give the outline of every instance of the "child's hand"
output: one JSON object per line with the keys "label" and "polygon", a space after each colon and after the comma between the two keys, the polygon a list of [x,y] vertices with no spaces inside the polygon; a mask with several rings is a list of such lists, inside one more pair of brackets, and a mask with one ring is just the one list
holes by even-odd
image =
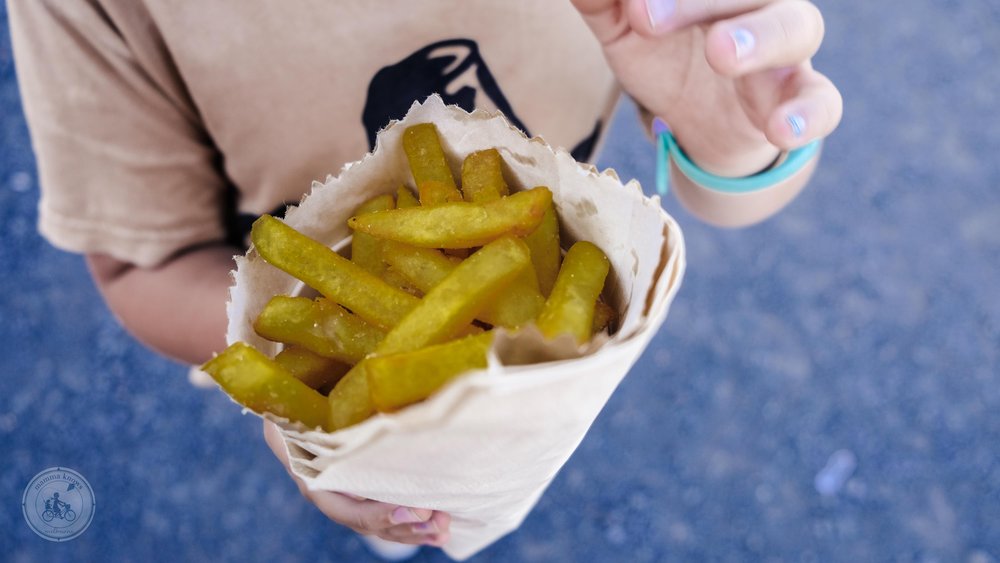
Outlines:
{"label": "child's hand", "polygon": [[842,96],[828,78],[812,69],[810,59],[823,41],[824,23],[818,8],[804,0],[572,0],[603,46],[606,57],[624,89],[640,104],[666,121],[686,153],[703,168],[720,175],[741,176],[758,172],[774,160],[779,151],[795,148],[828,134],[838,125],[842,111]]}
{"label": "child's hand", "polygon": [[348,527],[361,534],[374,535],[387,540],[409,544],[442,545],[449,540],[450,516],[446,513],[423,509],[412,509],[332,492],[308,490],[303,481],[292,473],[278,429],[272,422],[264,421],[264,439],[298,486],[300,492],[331,520]]}

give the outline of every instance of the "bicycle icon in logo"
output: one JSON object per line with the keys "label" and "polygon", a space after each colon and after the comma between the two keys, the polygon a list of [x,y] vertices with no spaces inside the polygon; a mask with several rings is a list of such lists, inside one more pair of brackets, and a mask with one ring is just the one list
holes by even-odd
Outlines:
{"label": "bicycle icon in logo", "polygon": [[45,499],[45,510],[42,515],[44,522],[50,522],[55,518],[59,518],[71,522],[76,519],[76,513],[72,509],[70,504],[59,500],[59,493],[55,492],[52,499]]}

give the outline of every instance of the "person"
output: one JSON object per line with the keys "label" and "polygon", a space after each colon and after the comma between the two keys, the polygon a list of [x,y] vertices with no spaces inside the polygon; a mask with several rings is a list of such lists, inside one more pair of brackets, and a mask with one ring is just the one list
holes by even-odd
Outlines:
{"label": "person", "polygon": [[68,504],[64,502],[59,499],[59,493],[55,492],[52,499],[46,500],[46,508],[51,509],[55,516],[60,518],[64,518],[64,513],[63,506],[68,508]]}
{"label": "person", "polygon": [[[245,0],[221,0],[207,4],[141,0],[8,0],[16,65],[40,175],[39,230],[57,247],[85,254],[92,275],[110,309],[139,341],[172,358],[199,365],[224,347],[229,272],[254,217],[298,201],[311,184],[370,150],[377,130],[434,91],[451,104],[502,110],[513,124],[585,160],[594,157],[622,90],[649,115],[664,119],[687,156],[701,169],[718,176],[739,178],[770,169],[784,153],[830,134],[840,120],[843,102],[835,85],[810,65],[825,35],[823,17],[807,0],[536,0],[398,3],[338,2],[301,4]],[[442,544],[448,540],[449,515],[415,507],[401,507],[329,492],[309,491],[296,479],[301,492],[331,519],[365,534],[407,544]],[[748,194],[735,209],[714,205],[711,190],[674,171],[671,185],[692,213],[713,224],[736,227],[765,219],[793,199],[813,173],[818,155],[794,174],[758,194]],[[274,428],[265,423],[265,438],[287,469],[288,464]]]}

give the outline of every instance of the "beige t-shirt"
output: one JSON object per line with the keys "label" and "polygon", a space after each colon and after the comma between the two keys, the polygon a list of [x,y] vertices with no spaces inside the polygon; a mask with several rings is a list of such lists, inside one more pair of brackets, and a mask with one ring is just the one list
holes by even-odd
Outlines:
{"label": "beige t-shirt", "polygon": [[407,2],[228,0],[193,2],[165,0],[8,0],[15,56],[24,105],[41,174],[40,231],[52,244],[69,251],[106,254],[142,266],[152,266],[190,245],[226,238],[237,241],[254,217],[299,201],[311,184],[367,153],[377,130],[435,91],[454,104],[503,110],[516,125],[585,159],[591,157],[619,93],[599,46],[568,0],[484,0]]}

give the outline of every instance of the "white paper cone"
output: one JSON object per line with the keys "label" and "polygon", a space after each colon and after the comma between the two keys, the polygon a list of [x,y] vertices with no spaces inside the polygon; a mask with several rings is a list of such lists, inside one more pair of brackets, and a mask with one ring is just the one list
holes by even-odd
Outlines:
{"label": "white paper cone", "polygon": [[[576,163],[566,151],[552,149],[539,138],[528,139],[499,115],[445,106],[437,96],[413,105],[404,120],[392,123],[379,134],[375,150],[323,184],[314,184],[312,192],[286,214],[287,224],[332,247],[350,235],[345,222],[359,205],[376,194],[393,193],[401,183],[412,183],[400,137],[406,126],[434,121],[457,178],[463,156],[478,150],[497,147],[506,162],[505,177],[516,190],[545,185],[551,189],[566,241],[589,240],[606,252],[612,265],[604,296],[621,315],[619,331],[595,351],[581,358],[516,366],[504,365],[495,345],[488,368],[459,378],[427,400],[390,415],[378,415],[355,426],[333,433],[311,430],[268,415],[282,427],[293,470],[313,489],[339,491],[394,504],[445,511],[452,515],[451,539],[443,550],[454,559],[465,559],[517,528],[584,436],[597,414],[663,323],[685,268],[683,237],[676,223],[662,210],[658,197],[646,198],[635,181],[623,186],[612,169],[599,174],[593,167]],[[229,307],[228,342],[246,341],[273,355],[277,346],[254,335],[251,324],[272,295],[293,293],[297,281],[267,264],[252,250],[238,261]]]}

